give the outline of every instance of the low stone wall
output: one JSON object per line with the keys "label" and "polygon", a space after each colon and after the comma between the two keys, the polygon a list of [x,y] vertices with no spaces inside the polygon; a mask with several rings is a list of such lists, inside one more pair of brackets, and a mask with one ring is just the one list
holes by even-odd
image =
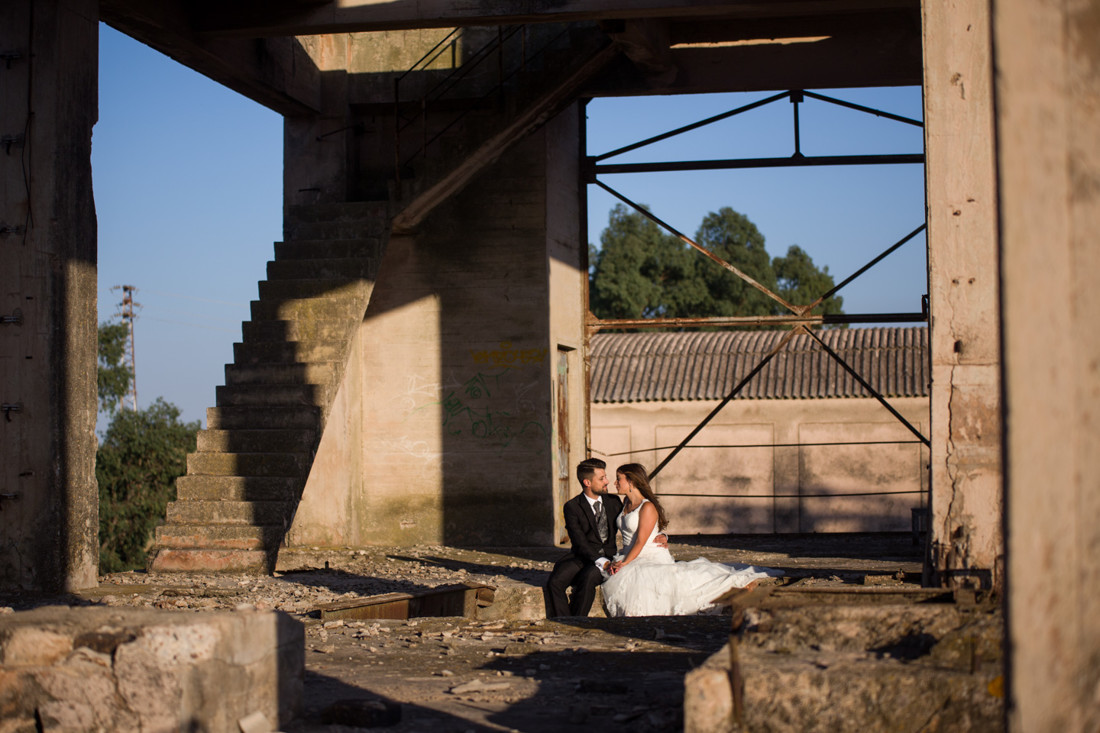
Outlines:
{"label": "low stone wall", "polygon": [[302,624],[283,613],[250,610],[200,614],[139,609],[50,607],[0,616],[0,733],[40,730],[240,731],[242,719],[250,730],[271,729],[298,717],[302,704],[304,664],[304,634]]}
{"label": "low stone wall", "polygon": [[1002,731],[1004,718],[1002,638],[1004,625],[999,610],[989,607],[961,608],[955,604],[920,602],[908,605],[823,605],[815,602],[792,608],[746,609],[743,622],[729,644],[685,677],[684,724],[685,733],[714,733],[730,731],[948,731]]}

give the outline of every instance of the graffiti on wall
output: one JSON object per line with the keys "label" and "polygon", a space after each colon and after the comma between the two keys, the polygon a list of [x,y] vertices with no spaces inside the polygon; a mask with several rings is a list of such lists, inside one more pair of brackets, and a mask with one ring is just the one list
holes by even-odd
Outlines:
{"label": "graffiti on wall", "polygon": [[438,403],[442,407],[444,432],[449,435],[470,437],[502,449],[524,436],[548,437],[548,430],[541,422],[529,418],[535,413],[522,394],[534,385],[516,384],[510,368],[495,372],[479,372],[468,378],[458,387],[447,392]]}

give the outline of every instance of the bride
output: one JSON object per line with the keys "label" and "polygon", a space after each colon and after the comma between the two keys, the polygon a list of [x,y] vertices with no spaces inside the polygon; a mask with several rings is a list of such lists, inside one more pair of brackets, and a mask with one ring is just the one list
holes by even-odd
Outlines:
{"label": "bride", "polygon": [[688,562],[676,562],[667,548],[653,543],[654,538],[663,531],[668,522],[664,511],[649,485],[646,469],[641,464],[633,463],[617,468],[615,487],[624,500],[623,510],[616,522],[621,533],[623,553],[617,555],[604,571],[605,579],[601,587],[608,616],[688,615],[718,608],[711,602],[730,589],[744,587],[761,578],[783,575],[781,571],[747,565],[729,565],[714,563],[702,558]]}

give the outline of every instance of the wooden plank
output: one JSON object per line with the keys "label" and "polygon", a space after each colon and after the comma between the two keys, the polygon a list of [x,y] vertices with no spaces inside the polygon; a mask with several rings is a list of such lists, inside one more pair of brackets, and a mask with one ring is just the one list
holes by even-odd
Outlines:
{"label": "wooden plank", "polygon": [[492,604],[496,592],[492,586],[459,584],[445,586],[413,594],[397,592],[329,604],[318,608],[322,620],[347,619],[385,619],[404,620],[417,617],[463,616],[471,618],[475,617],[478,609]]}

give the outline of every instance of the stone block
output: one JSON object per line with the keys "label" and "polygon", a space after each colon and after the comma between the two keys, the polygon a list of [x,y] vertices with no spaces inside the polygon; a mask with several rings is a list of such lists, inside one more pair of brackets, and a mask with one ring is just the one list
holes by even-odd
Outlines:
{"label": "stone block", "polygon": [[714,731],[870,731],[889,730],[994,731],[1003,729],[1003,698],[1001,694],[1003,625],[1000,614],[987,608],[962,609],[950,604],[925,604],[829,607],[810,604],[795,608],[748,608],[736,638],[685,677],[684,730],[689,733],[710,733]]}
{"label": "stone block", "polygon": [[50,665],[67,655],[72,649],[72,640],[69,636],[41,628],[15,628],[0,643],[0,664],[10,667]]}
{"label": "stone block", "polygon": [[279,612],[253,612],[198,614],[129,609],[55,607],[0,616],[0,730],[170,730],[239,731],[239,720],[264,718],[285,725],[300,715],[304,669],[304,632],[300,623]]}

